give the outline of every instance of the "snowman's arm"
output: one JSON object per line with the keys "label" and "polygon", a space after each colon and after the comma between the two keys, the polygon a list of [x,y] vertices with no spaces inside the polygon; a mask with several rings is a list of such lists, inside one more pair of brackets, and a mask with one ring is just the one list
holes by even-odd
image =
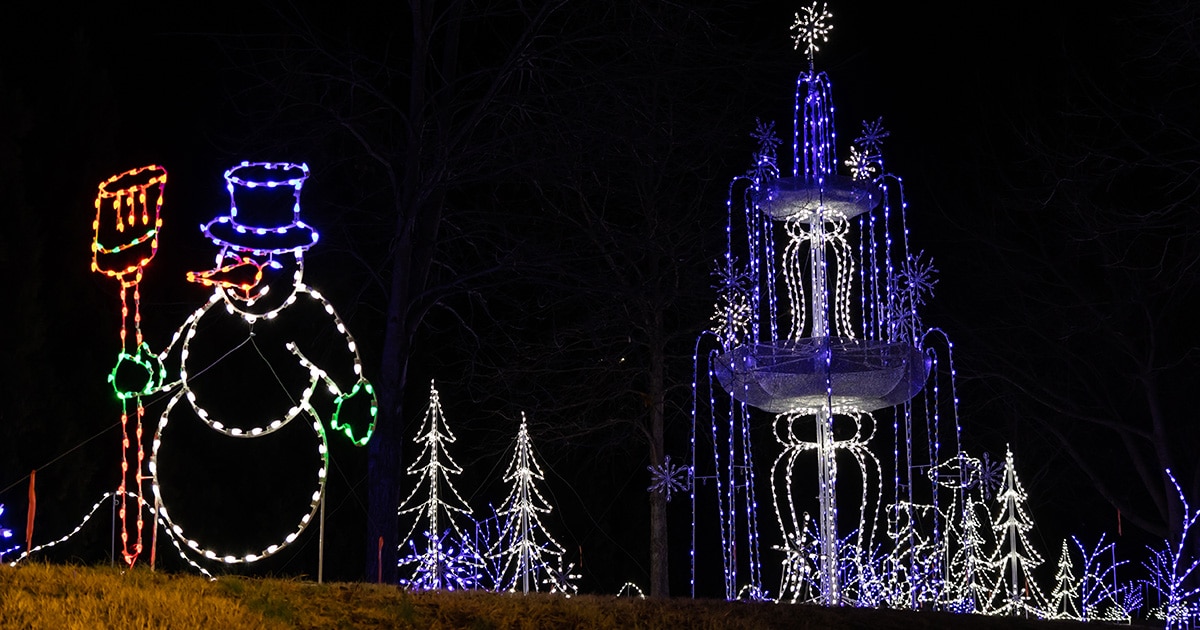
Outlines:
{"label": "snowman's arm", "polygon": [[[156,354],[144,340],[132,353],[125,351],[119,353],[115,364],[109,374],[108,380],[119,398],[124,399],[136,396],[142,397],[172,390],[181,383],[181,353],[171,354],[176,346],[183,346],[180,341],[187,331],[192,329],[193,323],[202,316],[211,304],[210,302],[193,312],[176,332],[167,347]],[[128,371],[139,369],[145,373],[143,377],[130,382]]]}
{"label": "snowman's arm", "polygon": [[195,322],[201,318],[221,297],[215,293],[208,301],[191,314],[187,318],[175,332],[167,346],[157,355],[158,362],[166,369],[167,378],[158,390],[166,392],[174,389],[180,385],[182,380],[183,356],[183,351],[189,331],[194,331]]}
{"label": "snowman's arm", "polygon": [[[327,418],[332,431],[340,432],[356,445],[361,446],[366,444],[374,430],[378,406],[373,387],[361,373],[361,365],[355,355],[355,373],[358,379],[352,383],[339,384],[329,373],[309,360],[295,343],[290,342],[285,345],[298,359],[302,366],[308,369],[313,380],[317,384],[313,393],[307,404],[309,411],[319,418]],[[325,413],[315,407],[318,399],[326,402],[323,406]],[[356,430],[355,426],[366,424],[366,430]]]}

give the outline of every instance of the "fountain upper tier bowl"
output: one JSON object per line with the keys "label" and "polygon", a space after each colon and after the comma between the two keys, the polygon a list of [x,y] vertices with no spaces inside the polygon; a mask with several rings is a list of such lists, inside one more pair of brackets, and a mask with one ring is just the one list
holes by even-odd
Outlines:
{"label": "fountain upper tier bowl", "polygon": [[721,385],[735,399],[772,413],[816,410],[829,403],[833,412],[867,412],[903,403],[921,391],[930,371],[930,363],[922,352],[908,343],[833,338],[815,338],[744,345],[716,357],[713,369]]}
{"label": "fountain upper tier bowl", "polygon": [[819,182],[803,177],[785,177],[766,182],[758,194],[756,202],[763,211],[777,221],[796,220],[807,223],[813,222],[817,216],[822,216],[825,221],[848,219],[871,211],[878,205],[882,196],[879,185],[873,180],[858,180],[830,173]]}

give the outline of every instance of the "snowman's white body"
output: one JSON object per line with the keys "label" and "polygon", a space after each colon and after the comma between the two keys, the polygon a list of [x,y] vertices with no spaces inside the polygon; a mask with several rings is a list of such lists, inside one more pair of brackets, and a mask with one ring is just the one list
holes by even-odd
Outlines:
{"label": "snowman's white body", "polygon": [[[251,328],[255,321],[288,317],[286,311],[299,297],[315,300],[331,318],[338,331],[345,336],[355,375],[362,383],[361,361],[354,342],[330,303],[316,291],[296,280],[294,293],[279,307],[262,315],[250,314],[235,308],[232,301],[222,288],[216,289],[211,299],[190,315],[175,335],[169,347],[159,358],[163,359],[180,340],[180,379],[163,389],[176,389],[160,418],[153,443],[149,466],[153,490],[161,517],[173,542],[180,549],[207,559],[228,563],[252,562],[272,555],[296,539],[314,518],[323,497],[329,464],[327,435],[321,417],[312,402],[318,387],[327,387],[330,393],[340,398],[343,392],[326,372],[312,363],[293,342],[286,343],[286,349],[297,363],[308,371],[308,379],[301,391],[289,392],[294,403],[251,419],[222,417],[210,412],[205,398],[189,386],[189,356],[194,344],[205,344],[204,334],[196,335],[200,322],[217,318],[232,318]],[[172,518],[169,508],[164,502],[158,478],[159,454],[164,432],[176,407],[187,408],[211,429],[229,437],[251,439],[269,435],[296,421],[309,424],[315,434],[317,453],[322,461],[314,479],[314,489],[308,509],[283,538],[253,553],[238,555],[218,552],[188,536],[183,526]],[[274,376],[271,370],[257,370],[247,374],[240,384],[248,392]],[[210,366],[194,366],[203,370]]]}

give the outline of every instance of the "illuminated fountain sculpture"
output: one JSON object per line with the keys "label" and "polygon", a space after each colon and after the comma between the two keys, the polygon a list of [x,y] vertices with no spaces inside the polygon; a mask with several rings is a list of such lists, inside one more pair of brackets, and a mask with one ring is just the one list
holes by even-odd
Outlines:
{"label": "illuminated fountain sculpture", "polygon": [[[777,163],[774,124],[759,123],[755,135],[760,145],[751,171],[733,180],[729,198],[728,251],[718,266],[720,302],[712,323],[719,348],[697,355],[699,373],[692,448],[696,486],[714,480],[720,513],[726,596],[769,597],[762,583],[751,410],[774,413],[774,436],[782,448],[771,468],[772,505],[784,541],[776,548],[785,555],[778,600],[867,605],[877,602],[915,606],[941,597],[946,562],[929,559],[947,556],[943,535],[957,499],[938,498],[973,484],[975,470],[961,458],[948,467],[939,463],[958,456],[958,415],[942,422],[937,399],[953,397],[953,391],[929,376],[939,368],[917,311],[933,287],[932,267],[910,252],[901,181],[884,173],[879,143],[887,135],[879,121],[867,123],[844,164],[838,164],[830,84],[825,73],[814,71],[813,54],[828,35],[830,13],[815,5],[796,15],[796,48],[805,45],[809,64],[796,83],[792,173],[782,176]],[[885,494],[881,461],[868,447],[882,424],[875,412],[887,409],[892,417],[894,466],[890,491]],[[852,459],[857,468],[849,490],[861,489],[859,501],[839,514],[839,477]],[[810,454],[816,458],[816,504],[813,518],[804,507],[810,499],[807,462]],[[875,536],[885,516],[892,549],[881,551]],[[712,439],[712,465],[699,460],[700,443]],[[943,450],[940,433],[952,431],[952,443]],[[902,596],[897,581],[914,583]],[[842,592],[848,582],[855,581],[854,593]],[[702,427],[706,414],[713,418],[711,427]],[[714,379],[729,400],[721,400]]]}

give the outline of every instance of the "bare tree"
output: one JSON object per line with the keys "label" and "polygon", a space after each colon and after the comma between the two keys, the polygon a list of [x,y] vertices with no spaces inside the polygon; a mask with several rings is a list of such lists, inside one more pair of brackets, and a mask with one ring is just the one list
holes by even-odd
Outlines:
{"label": "bare tree", "polygon": [[[672,439],[682,449],[689,420],[694,341],[708,325],[713,303],[711,270],[725,236],[721,222],[728,175],[748,162],[755,93],[743,89],[756,59],[753,47],[738,49],[734,36],[715,25],[711,12],[671,4],[615,3],[606,14],[610,54],[574,59],[580,81],[553,102],[563,115],[547,131],[550,152],[570,158],[553,167],[542,165],[526,175],[537,207],[531,239],[521,248],[528,284],[506,305],[495,296],[494,308],[523,315],[505,324],[508,350],[494,364],[494,373],[474,388],[482,396],[523,399],[537,405],[536,428],[564,452],[643,452],[645,459],[624,457],[623,470],[650,485],[648,468],[664,468]],[[669,596],[667,494],[653,489],[649,493],[649,590],[652,596]]]}
{"label": "bare tree", "polygon": [[276,152],[304,146],[306,155],[318,149],[329,162],[315,168],[342,197],[328,202],[340,215],[335,223],[345,232],[333,237],[363,264],[357,272],[344,273],[339,284],[357,286],[352,302],[378,305],[378,324],[382,329],[376,387],[381,407],[377,430],[369,445],[367,579],[394,580],[398,539],[396,515],[402,481],[401,448],[405,393],[414,342],[427,316],[489,269],[460,270],[446,266],[447,218],[461,203],[463,189],[512,169],[511,137],[530,133],[529,123],[538,117],[539,84],[554,65],[555,50],[569,35],[553,37],[566,2],[514,3],[440,2],[413,0],[400,6],[354,7],[326,15],[285,13],[288,33],[245,38],[235,47],[234,60],[252,80],[248,91],[234,95],[248,112],[267,118],[264,130]]}
{"label": "bare tree", "polygon": [[[580,343],[603,345],[620,337],[648,344],[651,377],[638,386],[638,413],[652,411],[645,427],[654,462],[661,462],[666,368],[663,353],[677,325],[665,313],[675,307],[679,264],[703,250],[689,245],[683,217],[692,217],[707,189],[707,143],[728,98],[711,87],[718,68],[713,31],[696,10],[671,3],[489,3],[412,1],[403,7],[317,18],[288,14],[289,33],[243,39],[234,58],[252,80],[249,90],[233,96],[263,119],[276,151],[323,148],[327,165],[314,164],[315,175],[341,195],[325,201],[339,213],[334,241],[363,263],[358,270],[340,275],[341,289],[352,304],[380,305],[377,315],[358,309],[364,319],[376,318],[383,330],[377,384],[381,415],[369,454],[368,579],[392,579],[401,475],[400,454],[405,388],[422,326],[459,327],[469,339],[482,340],[485,325],[497,339],[520,334],[505,330],[498,296],[515,288],[538,292],[567,277],[562,268],[590,255],[587,312],[598,295],[632,315],[610,322],[635,322],[636,330],[580,329]],[[556,267],[551,283],[534,288],[516,276]],[[665,521],[659,521],[656,547],[665,558]],[[564,247],[580,247],[569,264],[555,258]],[[545,237],[552,252],[518,229],[517,224]],[[509,316],[529,317],[528,305],[516,304]],[[609,220],[618,211],[631,222],[619,226]],[[486,339],[484,352],[501,353]],[[677,328],[692,336],[695,324]]]}
{"label": "bare tree", "polygon": [[1194,81],[1179,80],[1200,73],[1200,57],[1193,41],[1198,23],[1194,8],[1182,5],[1167,12],[1122,21],[1122,28],[1134,33],[1135,53],[1110,65],[1074,66],[1073,81],[1046,95],[1059,107],[1056,116],[1027,120],[1021,138],[1027,159],[1015,165],[997,165],[1010,192],[1001,196],[986,224],[967,224],[975,233],[982,233],[1001,274],[989,274],[991,292],[1003,298],[988,303],[974,342],[986,349],[976,369],[1003,393],[1019,423],[1050,439],[1053,449],[1063,451],[1124,520],[1156,536],[1178,540],[1182,509],[1165,469],[1173,470],[1191,496],[1200,496],[1200,472],[1193,451],[1200,438],[1194,418],[1193,392],[1200,340],[1189,320],[1200,290],[1200,220],[1195,210],[1200,194],[1195,172],[1200,161]]}

